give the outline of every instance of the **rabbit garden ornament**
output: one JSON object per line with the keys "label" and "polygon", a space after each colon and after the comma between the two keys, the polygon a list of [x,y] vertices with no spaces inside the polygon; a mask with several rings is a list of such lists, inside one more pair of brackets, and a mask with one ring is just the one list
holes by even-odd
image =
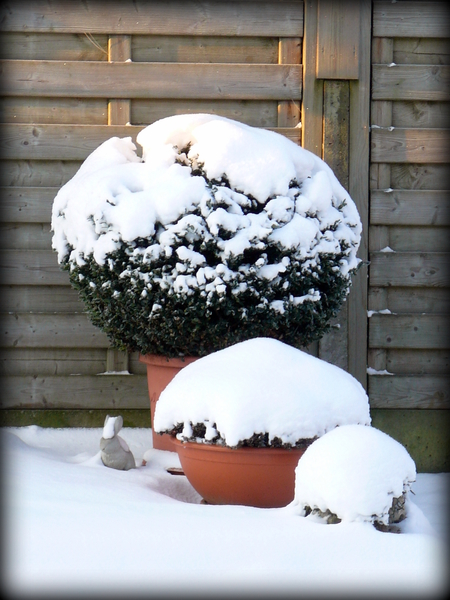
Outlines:
{"label": "rabbit garden ornament", "polygon": [[102,461],[105,466],[119,470],[128,470],[136,467],[135,460],[133,455],[124,439],[117,435],[123,425],[123,416],[111,417],[107,415],[105,420],[102,437],[100,441],[101,457]]}

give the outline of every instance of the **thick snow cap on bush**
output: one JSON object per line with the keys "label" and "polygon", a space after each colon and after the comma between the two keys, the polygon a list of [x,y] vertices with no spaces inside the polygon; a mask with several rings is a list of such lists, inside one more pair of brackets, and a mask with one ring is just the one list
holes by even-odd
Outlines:
{"label": "thick snow cap on bush", "polygon": [[[340,261],[339,269],[345,277],[360,262],[356,257],[361,235],[361,224],[355,204],[329,168],[321,159],[279,134],[250,126],[222,117],[208,114],[175,115],[156,122],[140,132],[136,139],[143,148],[143,158],[139,158],[131,138],[110,138],[90,155],[76,174],[59,192],[54,201],[52,215],[53,247],[58,253],[59,263],[68,259],[72,264],[83,265],[85,257],[92,255],[98,264],[104,264],[108,254],[118,249],[121,243],[154,236],[161,227],[165,230],[152,247],[152,252],[162,256],[184,229],[203,227],[213,235],[220,231],[226,231],[221,249],[224,261],[231,256],[237,256],[263,239],[293,250],[299,249],[299,256],[313,259],[320,253],[341,254],[343,245],[349,249]],[[266,207],[245,215],[242,210],[248,207],[250,197]],[[285,266],[277,264],[261,277],[273,277]],[[211,181],[224,181],[228,183],[212,192]],[[182,216],[196,211],[196,218],[183,221]],[[227,209],[210,207],[219,202],[226,205]],[[204,257],[197,256],[200,267]]]}
{"label": "thick snow cap on bush", "polygon": [[305,507],[335,514],[343,521],[362,521],[388,523],[388,513],[394,498],[400,497],[404,491],[408,491],[411,483],[416,479],[415,463],[403,446],[388,435],[372,427],[366,427],[359,425],[345,425],[329,432],[309,446],[299,461],[296,472],[294,505],[298,508],[298,512],[303,515]]}
{"label": "thick snow cap on bush", "polygon": [[358,381],[345,371],[277,340],[266,338],[258,338],[242,342],[204,357],[183,368],[162,393],[156,406],[154,428],[155,432],[164,432],[181,423],[185,426],[179,438],[189,439],[192,435],[192,425],[203,423],[206,427],[205,441],[209,441],[218,433],[228,446],[232,447],[256,433],[269,433],[269,441],[278,436],[283,443],[294,445],[297,440],[319,436],[336,427],[351,423],[370,424],[369,407],[367,395]]}

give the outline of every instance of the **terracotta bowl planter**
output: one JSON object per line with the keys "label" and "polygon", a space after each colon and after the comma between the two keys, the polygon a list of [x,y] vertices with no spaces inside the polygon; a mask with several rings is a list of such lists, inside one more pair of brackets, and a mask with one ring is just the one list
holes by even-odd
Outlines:
{"label": "terracotta bowl planter", "polygon": [[[150,403],[151,423],[153,428],[155,407],[161,393],[179,371],[186,366],[197,359],[196,357],[174,358],[168,358],[157,355],[148,354],[146,355],[139,355],[139,361],[145,364],[147,369],[147,379]],[[173,438],[167,434],[153,434],[153,447],[160,450],[175,451],[173,444]]]}
{"label": "terracotta bowl planter", "polygon": [[295,484],[295,468],[306,449],[257,448],[247,447],[236,449],[220,446],[191,442],[182,442],[173,437],[173,445],[178,453],[183,470],[190,483],[203,498],[209,504],[224,504],[243,505],[264,508],[286,507],[294,498]]}

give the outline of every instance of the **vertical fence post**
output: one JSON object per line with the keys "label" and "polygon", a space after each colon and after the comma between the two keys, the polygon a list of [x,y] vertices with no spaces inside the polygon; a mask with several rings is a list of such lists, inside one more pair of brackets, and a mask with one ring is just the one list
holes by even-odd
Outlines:
{"label": "vertical fence post", "polygon": [[[131,35],[110,35],[108,38],[108,61],[113,62],[113,61],[124,62],[131,58]],[[108,99],[108,125],[125,125],[131,121],[130,100],[126,99]],[[128,353],[111,347],[107,349],[106,366],[107,372],[123,372],[129,370],[129,357]]]}
{"label": "vertical fence post", "polygon": [[[368,202],[369,192],[369,119],[370,95],[371,0],[365,0],[355,3],[350,0],[305,0],[303,63],[302,145],[325,160],[332,168],[357,205],[363,225],[363,234],[359,255],[363,261],[367,261]],[[347,300],[333,324],[340,326],[323,337],[319,344],[318,356],[346,369],[367,388],[367,268],[365,264],[353,278],[353,284]]]}

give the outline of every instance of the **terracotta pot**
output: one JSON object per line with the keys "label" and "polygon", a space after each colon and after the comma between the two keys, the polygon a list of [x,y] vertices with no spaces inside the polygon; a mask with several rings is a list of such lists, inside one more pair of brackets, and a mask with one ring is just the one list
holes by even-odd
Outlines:
{"label": "terracotta pot", "polygon": [[295,468],[306,449],[256,448],[247,447],[237,449],[192,442],[182,442],[173,437],[173,444],[178,453],[184,473],[195,490],[210,504],[225,504],[244,505],[265,508],[284,507],[294,499],[295,485]]}
{"label": "terracotta pot", "polygon": [[[147,365],[147,379],[150,403],[151,423],[153,428],[155,407],[161,393],[179,371],[183,368],[198,359],[196,357],[174,358],[169,358],[151,354],[139,355],[139,361]],[[153,438],[153,447],[160,450],[176,451],[173,445],[173,438],[167,434],[159,435],[154,433]]]}

